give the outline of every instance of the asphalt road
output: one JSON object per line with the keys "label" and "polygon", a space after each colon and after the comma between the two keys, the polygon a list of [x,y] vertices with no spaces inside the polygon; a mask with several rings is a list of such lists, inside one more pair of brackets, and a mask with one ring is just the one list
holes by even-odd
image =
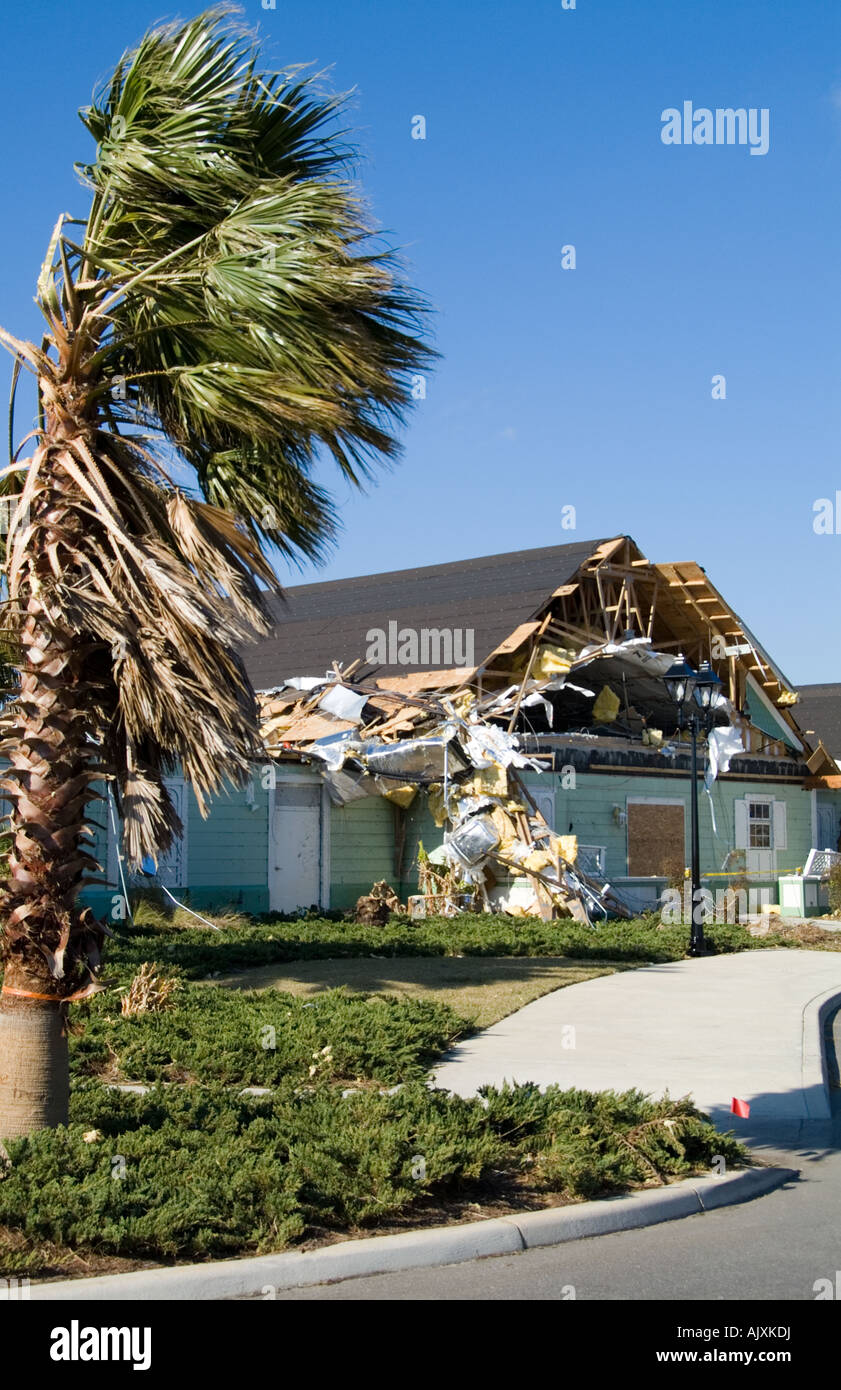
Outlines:
{"label": "asphalt road", "polygon": [[335,1285],[278,1293],[278,1301],[429,1300],[632,1300],[763,1300],[814,1301],[817,1280],[841,1278],[841,1093],[838,1089],[838,1059],[841,1055],[841,1010],[827,1024],[828,1055],[834,1084],[835,1116],[833,1124],[800,1131],[798,1138],[780,1133],[752,1145],[760,1157],[802,1170],[800,1180],[751,1202],[640,1230],[572,1242],[552,1248],[438,1268],[351,1280]]}

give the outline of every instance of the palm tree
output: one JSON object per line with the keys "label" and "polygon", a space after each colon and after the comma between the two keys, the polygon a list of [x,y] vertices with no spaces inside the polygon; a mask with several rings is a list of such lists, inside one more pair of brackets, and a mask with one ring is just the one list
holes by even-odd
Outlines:
{"label": "palm tree", "polygon": [[351,153],[334,126],[345,99],[323,95],[316,79],[297,70],[261,74],[254,39],[225,7],[148,33],[81,116],[97,145],[93,162],[78,169],[91,197],[86,219],[58,218],[36,288],[46,330],[38,346],[0,331],[0,340],[36,379],[40,411],[30,457],[12,462],[4,485],[18,490],[6,565],[8,622],[18,649],[19,689],[5,716],[5,796],[11,806],[12,846],[3,904],[5,978],[0,1003],[0,1138],[67,1120],[67,1062],[62,1013],[68,1001],[95,990],[105,928],[77,903],[79,888],[97,873],[86,816],[99,782],[112,785],[123,817],[125,851],[132,864],[166,849],[180,829],[162,779],[179,765],[203,806],[224,780],[242,780],[260,751],[255,699],[238,650],[268,626],[265,597],[279,585],[265,552],[319,558],[335,532],[335,507],[312,473],[320,456],[332,456],[345,478],[357,484],[397,451],[395,431],[412,399],[412,375],[432,360],[422,338],[424,306],[377,241],[351,181]]}

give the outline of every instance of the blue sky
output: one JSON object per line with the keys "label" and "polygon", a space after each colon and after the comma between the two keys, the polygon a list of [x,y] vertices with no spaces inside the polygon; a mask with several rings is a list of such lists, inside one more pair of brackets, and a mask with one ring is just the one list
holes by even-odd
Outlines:
{"label": "blue sky", "polygon": [[[841,6],[834,0],[768,4],[766,0],[578,0],[571,11],[558,0],[423,0],[278,0],[274,11],[250,0],[243,10],[264,36],[267,65],[307,62],[332,67],[332,85],[355,90],[353,113],[364,190],[375,214],[435,309],[435,345],[443,356],[406,430],[403,462],[362,497],[335,480],[345,526],[328,566],[285,575],[293,584],[628,532],[652,560],[696,559],[796,683],[841,680],[839,597],[841,534],[815,535],[813,504],[841,492],[839,176],[841,172]],[[19,336],[39,332],[33,282],[58,212],[84,213],[87,199],[72,170],[90,147],[75,113],[119,56],[155,19],[198,12],[139,0],[50,0],[46,5],[6,7],[1,65],[6,111],[16,113],[1,150],[7,214],[3,221],[0,323]],[[698,107],[769,108],[770,148],[764,156],[739,146],[662,144],[661,112],[689,100]],[[576,507],[576,531],[561,529],[562,507]],[[410,138],[415,115],[426,117],[426,140]],[[562,269],[562,247],[576,246],[576,269]],[[712,399],[712,378],[726,378],[726,399]]]}

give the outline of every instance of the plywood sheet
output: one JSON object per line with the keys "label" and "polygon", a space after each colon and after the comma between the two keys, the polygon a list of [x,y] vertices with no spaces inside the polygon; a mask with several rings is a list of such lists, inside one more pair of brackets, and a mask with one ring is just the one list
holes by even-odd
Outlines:
{"label": "plywood sheet", "polygon": [[518,649],[523,643],[539,629],[540,623],[536,621],[531,621],[519,625],[487,658],[486,666],[498,656],[511,653]]}
{"label": "plywood sheet", "polygon": [[686,860],[684,822],[684,809],[683,805],[652,803],[631,803],[627,806],[628,858],[628,876],[665,876],[671,878],[682,876]]}
{"label": "plywood sheet", "polygon": [[455,687],[467,684],[476,671],[476,667],[458,667],[444,670],[428,670],[409,673],[404,676],[390,676],[377,679],[376,684],[381,690],[392,691],[408,696],[426,691]]}
{"label": "plywood sheet", "polygon": [[282,742],[308,742],[358,727],[350,722],[319,713],[315,713],[295,719],[281,735]]}

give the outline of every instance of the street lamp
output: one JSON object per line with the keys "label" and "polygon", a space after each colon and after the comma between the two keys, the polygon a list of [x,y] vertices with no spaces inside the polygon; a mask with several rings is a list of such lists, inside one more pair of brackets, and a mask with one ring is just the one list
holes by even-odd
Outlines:
{"label": "street lamp", "polygon": [[681,654],[662,677],[677,711],[678,729],[689,728],[691,735],[691,773],[690,803],[691,811],[691,875],[692,893],[691,930],[689,956],[700,956],[705,953],[703,904],[701,896],[699,839],[697,741],[699,732],[708,733],[714,721],[715,697],[722,684],[707,660],[695,671],[685,660]]}

